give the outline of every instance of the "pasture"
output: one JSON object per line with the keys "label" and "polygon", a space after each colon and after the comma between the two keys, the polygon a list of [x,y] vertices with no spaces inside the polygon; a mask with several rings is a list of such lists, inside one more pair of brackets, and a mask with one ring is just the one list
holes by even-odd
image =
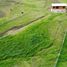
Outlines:
{"label": "pasture", "polygon": [[[10,0],[12,1],[7,0],[3,0],[0,6],[1,7],[0,10],[4,12],[6,16],[2,16],[0,19],[0,33],[4,32],[8,30],[10,31],[7,32],[11,31],[8,29],[15,27],[16,26],[20,26],[20,24],[22,29],[21,30],[19,29],[21,28],[17,29],[21,31],[17,31],[17,33],[16,34],[13,30],[14,36],[12,33],[8,35],[6,34],[5,33],[2,37],[0,34],[0,67],[66,67],[67,61],[67,49],[66,51],[67,45],[66,47],[67,43],[67,15],[66,13],[60,14],[62,13],[53,13],[49,12],[49,8],[50,8],[51,1],[47,0],[48,1],[44,0]],[[67,2],[66,0],[64,0],[64,2]],[[44,17],[40,18],[39,17],[43,16]],[[37,19],[38,17],[40,19]],[[29,21],[34,21],[32,22]],[[63,2],[63,0],[61,1]],[[5,6],[5,10],[4,8]],[[7,9],[8,7],[8,11]],[[11,6],[8,6],[9,5]]]}

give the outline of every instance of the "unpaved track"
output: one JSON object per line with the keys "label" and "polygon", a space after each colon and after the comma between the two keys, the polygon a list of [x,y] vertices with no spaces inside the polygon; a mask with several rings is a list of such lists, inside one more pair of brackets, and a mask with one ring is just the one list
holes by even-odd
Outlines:
{"label": "unpaved track", "polygon": [[17,30],[26,26],[36,21],[45,17],[47,16],[42,16],[40,17],[39,17],[31,21],[26,24],[17,26],[15,26],[1,33],[0,32],[0,36],[2,36],[6,34],[8,32],[12,30]]}

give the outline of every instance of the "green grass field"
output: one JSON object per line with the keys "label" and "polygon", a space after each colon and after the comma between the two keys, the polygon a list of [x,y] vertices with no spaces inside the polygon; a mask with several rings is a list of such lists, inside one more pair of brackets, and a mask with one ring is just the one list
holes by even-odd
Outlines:
{"label": "green grass field", "polygon": [[[30,0],[21,0],[21,2],[20,0],[17,4],[16,1],[14,5],[12,1],[11,4],[12,2],[12,5],[8,7],[8,6],[6,6],[7,8],[4,9],[4,5],[1,10],[2,11],[4,12],[5,11],[6,16],[1,19],[0,20],[0,32],[2,32],[8,29],[9,28],[10,28],[17,25],[17,26],[22,24],[23,25],[27,23],[32,20],[36,19],[36,18],[44,15],[48,15],[48,12],[46,10],[48,6],[45,7],[45,5],[49,5],[50,4],[46,3],[46,1],[41,0],[43,1],[32,1],[32,4]],[[6,1],[5,5],[6,4],[10,2],[11,1]],[[18,1],[19,0],[17,0],[17,1]],[[47,0],[47,2],[48,2],[48,1]],[[50,2],[49,1],[49,3],[50,3]],[[40,4],[41,4],[41,5],[40,6]],[[8,11],[7,9],[8,8]],[[45,11],[45,12],[44,13],[44,11]],[[23,12],[23,13],[22,14],[22,12]],[[5,29],[4,30],[4,28],[5,28]]]}
{"label": "green grass field", "polygon": [[[5,32],[5,31],[9,30],[7,33],[1,36],[1,34],[0,35],[0,67],[67,67],[67,48],[66,50],[67,46],[67,13],[62,13],[64,14],[58,13],[51,13],[49,10],[50,6],[52,1],[46,0],[48,1],[44,0],[2,0],[2,1],[0,0],[0,10],[2,14],[4,11],[4,16],[1,16],[0,19],[0,33],[1,33]],[[10,30],[9,29],[16,26],[20,26],[18,25],[22,25],[21,29],[20,31],[20,27],[15,33],[15,30]],[[66,3],[67,1],[65,0],[61,0],[61,2],[65,2]],[[34,21],[33,22],[29,24],[30,21]],[[40,18],[39,17],[43,16],[44,17]],[[38,17],[40,19],[37,19]],[[1,13],[0,15],[2,15]],[[38,20],[35,20],[36,19]],[[24,26],[25,25],[27,26]],[[13,32],[10,32],[11,31]]]}

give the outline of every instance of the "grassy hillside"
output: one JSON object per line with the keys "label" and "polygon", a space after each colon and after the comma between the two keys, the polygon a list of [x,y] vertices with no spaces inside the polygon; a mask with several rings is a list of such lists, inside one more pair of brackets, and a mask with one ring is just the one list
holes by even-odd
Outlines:
{"label": "grassy hillside", "polygon": [[[8,11],[9,10],[7,14],[5,11],[6,15],[7,16],[2,16],[0,19],[0,33],[1,33],[15,26],[17,26],[22,25],[29,24],[23,27],[21,27],[21,31],[19,28],[19,31],[15,32],[15,30],[8,35],[7,33],[2,36],[0,34],[0,67],[66,67],[67,65],[66,66],[67,61],[66,54],[67,50],[66,52],[67,45],[66,47],[67,43],[67,37],[66,33],[67,29],[67,14],[65,13],[61,14],[60,12],[60,14],[54,13],[49,12],[49,6],[51,3],[52,2],[47,0],[42,1],[44,0],[12,0],[14,1],[7,0],[3,0],[0,2],[2,2],[0,6],[1,8],[0,10],[7,11],[7,7],[8,9],[9,7]],[[43,17],[39,19],[32,22],[33,23],[27,24],[30,23],[28,22],[38,18],[38,17],[42,16],[43,16]],[[20,13],[23,11],[23,14]],[[7,5],[11,5],[9,6],[7,6]],[[4,10],[4,7],[6,8]],[[5,4],[3,3],[5,2]],[[3,5],[6,5],[6,6],[5,6]],[[10,10],[11,8],[11,12]]]}
{"label": "grassy hillside", "polygon": [[[5,12],[3,13],[7,15],[5,16],[4,17],[0,19],[0,32],[2,32],[6,30],[8,30],[8,28],[13,28],[11,27],[17,26],[22,24],[22,25],[26,24],[31,21],[39,17],[44,15],[48,15],[48,11],[45,11],[49,8],[47,8],[50,2],[48,4],[47,2],[49,1],[39,0],[41,1],[35,0],[37,1],[32,0],[34,1],[28,0],[24,0],[18,1],[20,0],[15,1],[9,0],[4,0],[6,1],[3,0],[1,5],[8,5],[10,6],[1,6],[2,10],[1,8],[1,12]],[[5,4],[4,3],[5,1]],[[47,5],[47,6],[46,7],[46,5]],[[4,7],[5,7],[5,8],[4,9]]]}

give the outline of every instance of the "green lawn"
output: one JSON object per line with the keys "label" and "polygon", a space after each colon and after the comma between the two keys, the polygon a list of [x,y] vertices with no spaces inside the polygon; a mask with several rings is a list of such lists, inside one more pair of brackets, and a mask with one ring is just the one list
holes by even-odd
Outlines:
{"label": "green lawn", "polygon": [[[31,67],[31,66],[33,67],[35,63],[35,67],[42,67],[46,65],[46,67],[54,67],[54,66],[56,62],[57,57],[58,59],[58,54],[60,51],[60,49],[64,35],[64,31],[66,28],[66,22],[65,17],[63,21],[62,19],[62,23],[59,22],[59,18],[60,20],[62,16],[63,17],[67,15],[60,14],[58,15],[53,15],[49,16],[45,21],[44,18],[41,20],[37,21],[34,23],[33,23],[27,27],[25,28],[24,29],[24,30],[20,32],[15,35],[10,35],[0,39],[0,58],[1,62],[0,65],[2,65],[1,67],[3,66],[4,67],[4,66],[9,67],[14,67],[14,65],[17,65],[19,67]],[[63,22],[64,20],[64,24]],[[51,20],[53,21],[50,21]]]}
{"label": "green lawn", "polygon": [[[8,12],[7,16],[0,19],[0,32],[3,32],[12,27],[18,25],[16,26],[23,24],[25,24],[30,21],[34,19],[35,19],[40,16],[44,15],[47,17],[44,17],[24,27],[23,28],[22,30],[16,33],[14,34],[16,35],[9,34],[8,36],[7,34],[3,36],[0,36],[0,67],[67,67],[67,53],[66,55],[67,51],[66,49],[67,47],[67,37],[66,33],[67,29],[67,15],[66,13],[62,14],[57,14],[49,12],[47,8],[51,2],[50,0],[50,2],[45,0],[46,1],[40,0],[16,0],[19,1],[21,4],[15,5],[16,4],[11,4],[11,5],[7,7],[11,8],[9,7],[13,8],[13,11],[9,12]],[[19,14],[20,11],[24,11],[24,14],[23,15]],[[15,17],[16,17],[18,18],[14,20],[10,20]],[[2,10],[4,7],[4,6],[0,6]],[[6,1],[6,3],[9,3],[5,0],[4,1],[2,4]],[[43,5],[48,4],[45,6]],[[9,5],[11,3],[10,1]],[[18,16],[16,15],[17,13],[18,15]],[[23,3],[23,6],[22,4]]]}
{"label": "green lawn", "polygon": [[59,59],[58,60],[57,67],[66,67],[67,65],[67,33],[64,41],[63,46],[63,47],[60,53]]}

